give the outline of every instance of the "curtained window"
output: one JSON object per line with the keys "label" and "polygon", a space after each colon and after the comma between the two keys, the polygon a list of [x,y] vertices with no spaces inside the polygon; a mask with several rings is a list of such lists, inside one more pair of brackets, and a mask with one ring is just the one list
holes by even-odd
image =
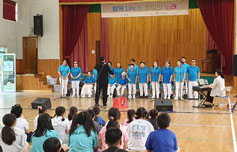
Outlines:
{"label": "curtained window", "polygon": [[17,7],[16,2],[9,0],[3,0],[3,18],[9,20],[13,21],[17,21]]}

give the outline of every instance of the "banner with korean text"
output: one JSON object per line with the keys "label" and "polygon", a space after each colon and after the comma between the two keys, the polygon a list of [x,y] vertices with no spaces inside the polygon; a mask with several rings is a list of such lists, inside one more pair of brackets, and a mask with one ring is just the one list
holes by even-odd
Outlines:
{"label": "banner with korean text", "polygon": [[182,15],[188,15],[189,1],[190,0],[182,0],[178,1],[170,1],[144,2],[133,3],[113,4],[102,4],[101,7],[101,14],[102,18],[106,18],[123,17],[133,17],[152,16],[163,16]]}

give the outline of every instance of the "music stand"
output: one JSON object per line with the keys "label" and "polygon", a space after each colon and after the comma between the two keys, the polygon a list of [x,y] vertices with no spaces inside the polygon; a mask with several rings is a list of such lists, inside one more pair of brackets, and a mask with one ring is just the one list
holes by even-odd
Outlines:
{"label": "music stand", "polygon": [[[235,108],[237,105],[237,100],[236,102],[231,110],[232,114],[234,112]],[[237,99],[237,95],[233,97],[235,98],[236,99]]]}

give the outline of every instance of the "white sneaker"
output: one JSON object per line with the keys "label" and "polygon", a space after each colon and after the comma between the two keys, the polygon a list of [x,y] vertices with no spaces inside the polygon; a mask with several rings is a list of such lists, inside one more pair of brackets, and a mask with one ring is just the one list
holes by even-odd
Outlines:
{"label": "white sneaker", "polygon": [[167,97],[164,97],[164,99],[167,99]]}
{"label": "white sneaker", "polygon": [[155,99],[155,96],[150,97],[153,99]]}
{"label": "white sneaker", "polygon": [[129,94],[128,99],[131,99],[133,97],[130,95]]}
{"label": "white sneaker", "polygon": [[178,98],[176,96],[174,100],[178,100]]}
{"label": "white sneaker", "polygon": [[88,95],[88,98],[91,98],[91,95]]}
{"label": "white sneaker", "polygon": [[80,96],[83,98],[85,98],[85,95]]}
{"label": "white sneaker", "polygon": [[133,95],[133,99],[137,98],[135,97],[137,96]]}

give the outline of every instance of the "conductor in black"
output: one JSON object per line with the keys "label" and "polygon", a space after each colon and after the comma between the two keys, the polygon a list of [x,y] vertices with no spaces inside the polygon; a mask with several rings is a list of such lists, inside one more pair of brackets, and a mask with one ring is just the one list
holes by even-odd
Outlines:
{"label": "conductor in black", "polygon": [[108,80],[108,74],[114,75],[114,74],[111,70],[108,64],[105,63],[105,59],[104,57],[100,57],[100,62],[96,64],[95,69],[97,70],[98,74],[96,84],[97,85],[96,88],[95,102],[95,106],[99,106],[99,101],[101,89],[103,89],[103,106],[107,106],[107,99],[108,95],[107,97]]}

